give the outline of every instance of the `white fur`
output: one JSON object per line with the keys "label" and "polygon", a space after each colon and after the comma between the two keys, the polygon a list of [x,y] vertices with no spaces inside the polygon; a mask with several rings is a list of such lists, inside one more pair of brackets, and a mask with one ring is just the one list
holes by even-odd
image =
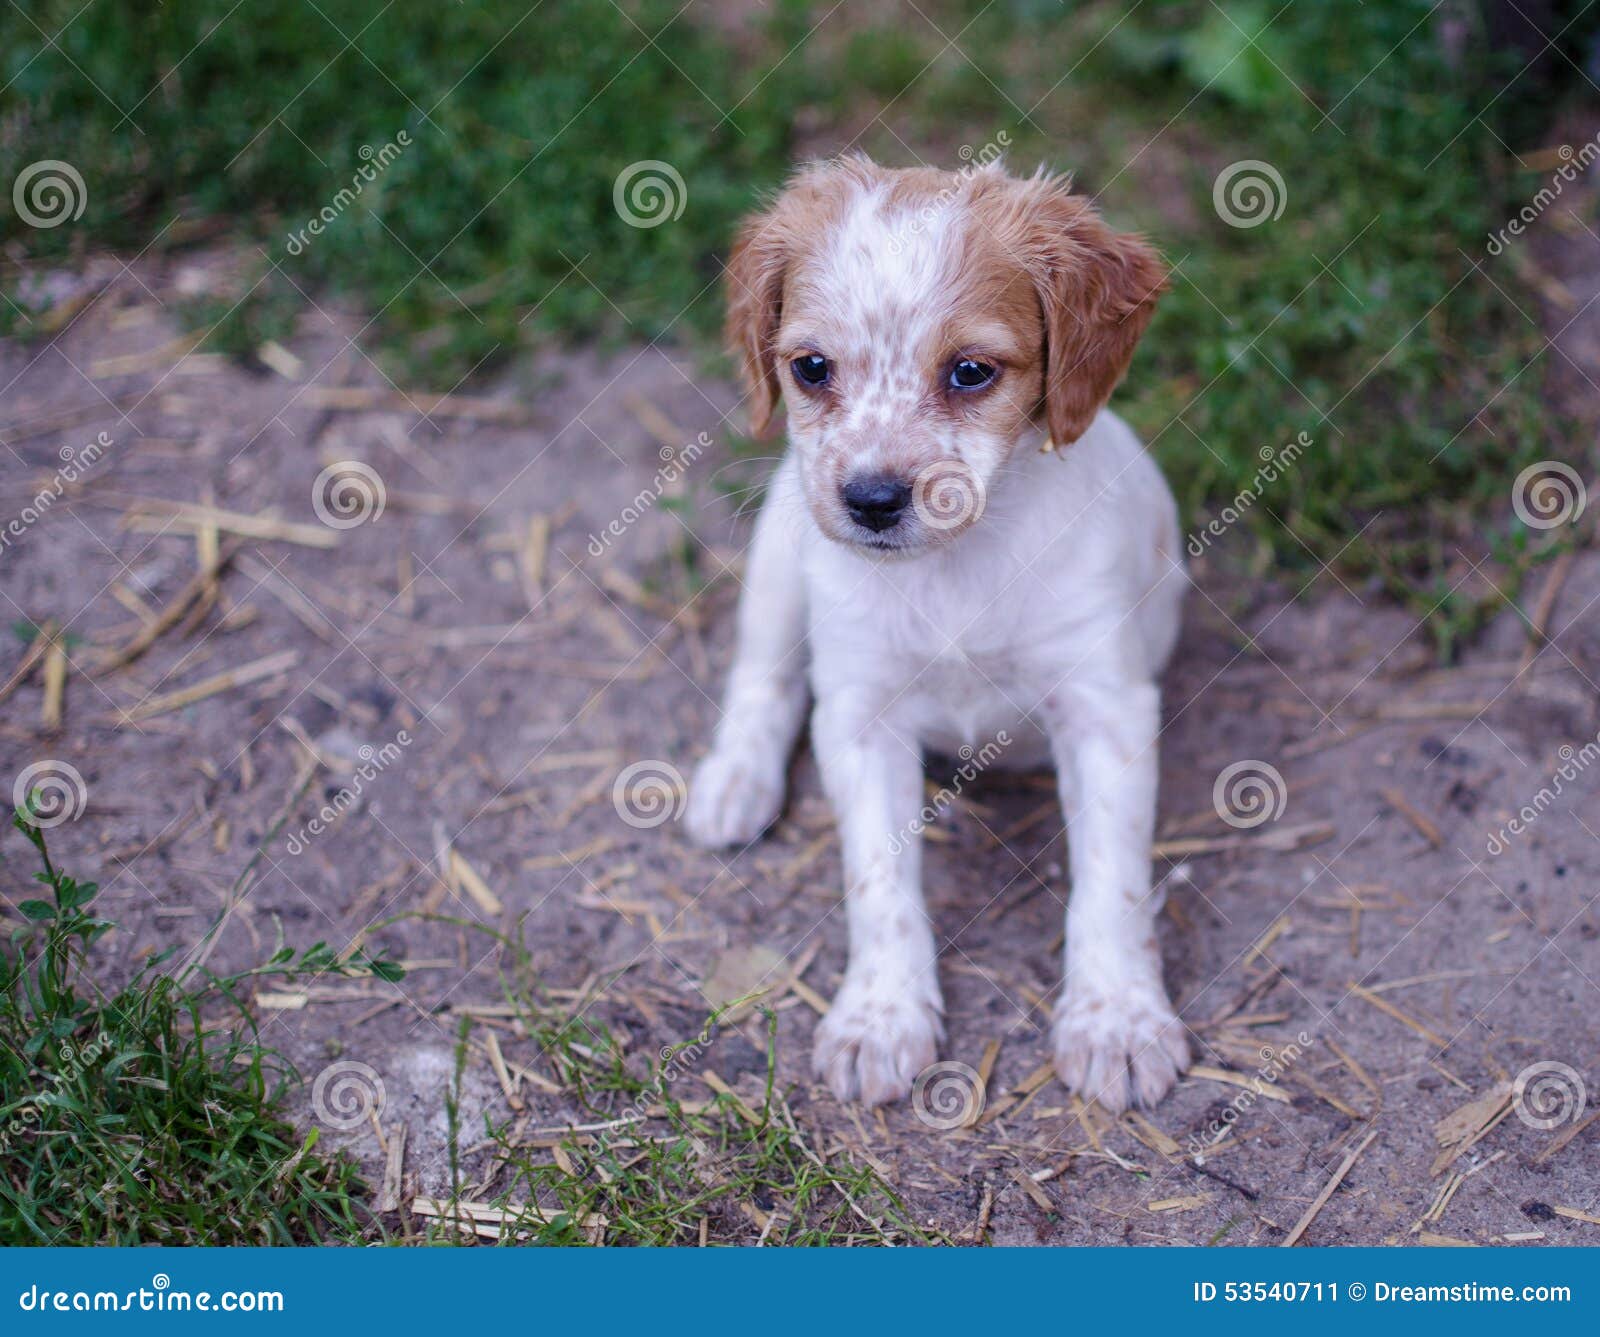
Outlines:
{"label": "white fur", "polygon": [[[1151,878],[1159,722],[1158,675],[1175,642],[1184,584],[1174,503],[1159,471],[1122,420],[1103,410],[1079,441],[1048,455],[1034,427],[1012,440],[912,418],[950,279],[946,216],[910,232],[867,190],[846,216],[820,261],[794,280],[823,298],[786,315],[775,353],[821,341],[839,364],[838,414],[825,415],[787,384],[791,449],[775,474],[756,525],[739,613],[737,652],[711,749],[694,774],[686,817],[691,836],[707,846],[754,842],[781,811],[788,760],[813,697],[812,739],[824,786],[839,818],[851,952],[843,984],[816,1034],[815,1066],[839,1097],[877,1103],[905,1096],[944,1036],[935,940],[920,888],[923,755],[1010,739],[998,762],[1015,767],[1054,762],[1067,826],[1072,887],[1053,1053],[1062,1079],[1113,1109],[1159,1100],[1188,1062],[1187,1040],[1162,983]],[[881,443],[914,439],[920,458],[957,462],[985,499],[979,518],[946,535],[908,519],[906,547],[890,555],[862,548],[837,498],[840,466],[876,465]],[[798,327],[819,304],[831,317],[826,331]]]}
{"label": "white fur", "polygon": [[1054,759],[1068,826],[1072,895],[1067,921],[1064,988],[1054,1030],[1057,1068],[1068,1083],[1114,1108],[1159,1099],[1188,1061],[1186,1040],[1166,995],[1153,933],[1150,856],[1155,811],[1159,707],[1155,679],[1175,640],[1183,588],[1175,510],[1164,481],[1128,427],[1103,411],[1088,434],[1059,455],[1022,449],[988,496],[984,517],[957,541],[910,560],[887,561],[824,538],[808,516],[792,454],[778,469],[758,520],[741,603],[737,653],[713,747],[694,775],[686,821],[695,839],[714,846],[756,840],[781,810],[788,758],[804,717],[809,642],[814,747],[828,793],[839,816],[845,866],[851,956],[843,987],[817,1033],[816,1065],[840,1097],[879,1102],[904,1096],[943,1036],[934,940],[920,892],[920,846],[913,837],[893,856],[887,836],[912,830],[922,803],[922,752],[980,748],[1004,730],[1013,741],[1002,757],[1011,765]]}

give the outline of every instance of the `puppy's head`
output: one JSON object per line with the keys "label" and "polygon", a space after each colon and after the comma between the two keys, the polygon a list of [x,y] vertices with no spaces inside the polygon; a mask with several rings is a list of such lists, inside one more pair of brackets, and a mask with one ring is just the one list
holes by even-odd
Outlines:
{"label": "puppy's head", "polygon": [[1058,177],[1011,178],[996,166],[963,173],[882,169],[861,156],[801,170],[769,209],[744,222],[729,262],[728,338],[742,363],[754,431],[764,431],[782,397],[810,511],[825,535],[866,550],[909,555],[951,539],[980,519],[990,486],[1031,426],[1041,423],[1059,448],[1081,437],[1125,371],[1164,284],[1164,268],[1139,238],[1115,232]]}

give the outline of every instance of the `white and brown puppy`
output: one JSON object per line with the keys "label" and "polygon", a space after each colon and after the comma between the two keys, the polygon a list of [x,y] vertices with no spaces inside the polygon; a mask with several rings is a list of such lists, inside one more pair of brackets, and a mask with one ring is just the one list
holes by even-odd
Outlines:
{"label": "white and brown puppy", "polygon": [[920,887],[923,754],[979,747],[1008,765],[1055,764],[1068,833],[1071,881],[1062,995],[1054,1017],[1055,1067],[1069,1086],[1113,1109],[1159,1100],[1188,1062],[1188,1042],[1163,985],[1151,881],[1160,710],[1156,678],[1175,641],[1184,581],[1173,498],[1130,428],[1104,408],[1150,318],[1166,272],[1142,240],[1112,230],[1058,178],[883,169],[857,156],[801,170],[768,211],[746,221],[730,260],[729,335],[742,360],[755,431],[785,402],[790,448],[771,483],[749,550],[735,661],[711,749],[694,774],[686,817],[692,837],[710,846],[754,841],[780,813],[791,751],[813,696],[813,748],[841,829],[850,952],[844,981],[817,1033],[815,1066],[841,1098],[881,1103],[907,1094],[944,1034],[935,942]]}

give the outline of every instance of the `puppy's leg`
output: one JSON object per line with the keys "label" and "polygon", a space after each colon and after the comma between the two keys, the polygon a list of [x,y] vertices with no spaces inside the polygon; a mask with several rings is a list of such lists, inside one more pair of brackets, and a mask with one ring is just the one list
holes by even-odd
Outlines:
{"label": "puppy's leg", "polygon": [[1151,892],[1151,857],[1157,785],[1158,692],[1153,683],[1116,686],[1070,685],[1052,703],[1050,728],[1067,828],[1072,885],[1066,922],[1065,981],[1054,1024],[1055,1064],[1061,1078],[1086,1098],[1095,1098],[1110,1111],[1122,1111],[1133,1101],[1150,1106],[1169,1090],[1189,1061],[1188,1040],[1165,992],[1154,923],[1161,901]]}
{"label": "puppy's leg", "polygon": [[755,526],[739,608],[736,652],[711,750],[698,766],[692,779],[685,819],[690,836],[702,846],[744,845],[756,839],[777,818],[783,803],[788,760],[804,718],[807,700],[803,646],[805,630],[805,593],[791,532],[799,503],[791,464],[786,461],[774,477]]}
{"label": "puppy's leg", "polygon": [[935,944],[920,888],[920,836],[916,827],[924,775],[920,754],[851,693],[819,701],[813,716],[813,742],[823,781],[838,819],[844,867],[849,959],[844,981],[816,1033],[814,1068],[840,1099],[879,1104],[907,1095],[918,1073],[934,1061],[942,1035],[942,1002],[935,970]]}

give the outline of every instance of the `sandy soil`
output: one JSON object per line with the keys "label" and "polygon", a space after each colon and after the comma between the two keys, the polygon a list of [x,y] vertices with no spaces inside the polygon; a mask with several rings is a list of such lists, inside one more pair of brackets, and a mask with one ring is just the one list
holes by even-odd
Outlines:
{"label": "sandy soil", "polygon": [[[864,1115],[810,1083],[808,1042],[845,961],[837,846],[809,756],[796,760],[794,802],[769,838],[727,861],[692,849],[675,823],[625,822],[612,798],[617,775],[639,762],[686,775],[707,741],[728,656],[743,523],[732,512],[765,466],[729,463],[727,414],[737,398],[687,354],[653,350],[537,357],[432,413],[389,384],[351,341],[360,323],[342,312],[308,311],[279,372],[183,354],[170,300],[224,259],[92,267],[94,297],[51,345],[0,346],[0,496],[9,521],[103,430],[112,444],[0,553],[0,608],[69,632],[63,722],[50,731],[38,673],[0,706],[0,778],[53,759],[81,773],[88,802],[51,835],[66,867],[103,881],[118,960],[198,939],[286,803],[286,819],[218,940],[216,963],[258,961],[280,921],[290,943],[366,941],[412,964],[401,985],[349,980],[257,999],[264,1035],[314,1077],[336,1062],[368,1064],[384,1088],[383,1126],[408,1126],[407,1192],[443,1190],[444,1089],[461,1013],[492,1023],[500,995],[492,951],[482,935],[393,916],[426,908],[525,931],[541,979],[559,1001],[616,974],[593,1007],[646,1051],[693,1038],[706,1015],[704,986],[774,952],[782,1081],[831,1154],[872,1160],[924,1220],[961,1242],[1280,1244],[1354,1156],[1302,1237],[1309,1243],[1600,1242],[1600,1144],[1588,1122],[1600,1097],[1596,778],[1583,759],[1598,730],[1600,563],[1592,552],[1539,572],[1520,612],[1509,611],[1448,671],[1408,615],[1327,573],[1302,583],[1248,582],[1202,566],[1167,695],[1161,828],[1167,974],[1203,1066],[1153,1112],[1114,1121],[1040,1078],[1065,900],[1061,827],[1044,777],[984,776],[943,814],[927,863],[951,1033],[944,1057],[987,1074],[985,1112],[967,1127],[935,1129],[908,1104]],[[172,627],[127,668],[90,671],[184,589],[217,536],[170,502],[207,503],[259,519],[192,623]],[[383,513],[336,529],[312,505],[320,470],[361,460],[383,483]],[[1283,778],[1270,819],[1243,829],[1219,817],[1213,787],[1238,762]],[[697,1068],[753,1092],[762,1068],[754,1023],[723,1027]],[[465,1091],[468,1126],[511,1114],[487,1061],[476,1050]],[[1499,834],[1569,758],[1577,776],[1523,834]],[[323,833],[307,825],[367,758],[359,799]],[[490,898],[435,875],[445,845],[479,874]],[[165,695],[252,665],[262,675],[186,703]],[[572,1116],[562,1099],[524,1086],[528,1117],[545,1127]],[[376,1132],[327,1129],[381,1174]],[[1462,1121],[1475,1141],[1440,1150],[1437,1123],[1477,1100]],[[506,1058],[540,1071],[534,1047],[503,1030]],[[2,892],[10,915],[26,888],[15,860]],[[313,755],[311,792],[290,802]],[[1,681],[24,649],[0,650]]]}

